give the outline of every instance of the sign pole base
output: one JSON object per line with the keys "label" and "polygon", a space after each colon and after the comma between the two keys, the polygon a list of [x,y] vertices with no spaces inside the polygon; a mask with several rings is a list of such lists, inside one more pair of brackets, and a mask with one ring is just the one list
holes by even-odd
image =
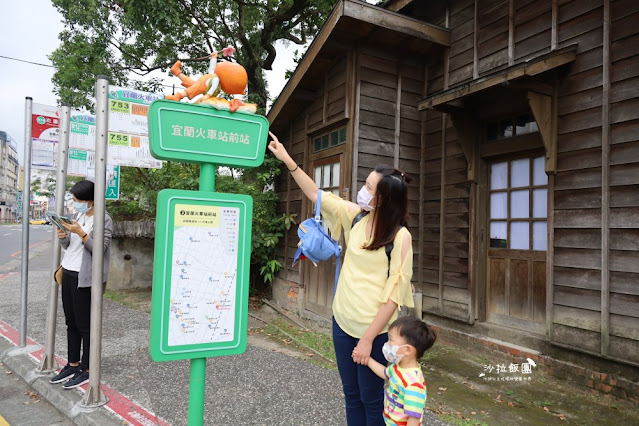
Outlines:
{"label": "sign pole base", "polygon": [[189,402],[188,409],[188,426],[203,426],[204,410],[205,380],[206,358],[195,358],[190,360]]}
{"label": "sign pole base", "polygon": [[100,386],[99,385],[96,387],[89,386],[86,391],[81,402],[79,404],[82,409],[92,409],[97,408],[106,404],[110,401],[104,394]]}
{"label": "sign pole base", "polygon": [[54,356],[50,356],[45,353],[39,365],[35,370],[36,374],[41,375],[46,375],[51,373],[57,371],[60,367],[57,361]]}

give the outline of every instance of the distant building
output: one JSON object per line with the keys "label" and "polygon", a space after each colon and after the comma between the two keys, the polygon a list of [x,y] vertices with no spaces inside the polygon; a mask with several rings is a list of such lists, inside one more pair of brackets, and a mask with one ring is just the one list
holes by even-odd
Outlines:
{"label": "distant building", "polygon": [[6,132],[0,130],[0,222],[11,221],[16,219],[16,209],[17,205],[16,201],[19,167],[16,141]]}
{"label": "distant building", "polygon": [[[46,212],[52,204],[51,196],[54,191],[55,175],[55,171],[51,170],[31,169],[30,178],[30,184],[31,188],[30,195],[30,219],[37,219],[43,218]],[[24,182],[24,167],[20,165],[17,186],[18,192],[22,193]],[[21,217],[21,211],[16,214]]]}
{"label": "distant building", "polygon": [[31,217],[38,219],[44,218],[46,211],[51,209],[52,200],[51,198],[54,192],[55,186],[55,171],[53,170],[32,169],[30,182],[31,184]]}

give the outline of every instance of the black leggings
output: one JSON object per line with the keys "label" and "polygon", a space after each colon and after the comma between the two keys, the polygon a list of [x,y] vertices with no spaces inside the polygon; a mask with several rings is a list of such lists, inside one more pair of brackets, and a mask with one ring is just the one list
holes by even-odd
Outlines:
{"label": "black leggings", "polygon": [[81,367],[85,370],[89,370],[90,330],[91,288],[78,288],[78,273],[73,271],[68,271],[63,268],[62,285],[62,299],[67,328],[68,356],[69,363],[75,363],[80,361],[81,345],[82,349]]}

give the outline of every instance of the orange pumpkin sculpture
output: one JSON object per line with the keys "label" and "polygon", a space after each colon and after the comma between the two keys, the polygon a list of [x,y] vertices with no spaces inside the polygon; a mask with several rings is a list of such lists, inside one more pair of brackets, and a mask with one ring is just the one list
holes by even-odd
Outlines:
{"label": "orange pumpkin sculpture", "polygon": [[243,66],[237,63],[226,61],[220,61],[215,68],[215,74],[219,77],[222,90],[223,91],[228,94],[245,94],[245,89],[248,83],[248,77],[246,71]]}
{"label": "orange pumpkin sculpture", "polygon": [[[221,90],[230,95],[243,95],[247,86],[248,78],[246,71],[240,64],[224,60],[217,62],[219,52],[215,52],[210,55],[210,61],[208,73],[195,80],[183,74],[181,70],[182,63],[178,60],[171,68],[171,73],[179,78],[186,89],[173,95],[165,96],[165,99],[179,101],[184,98],[192,99],[200,95],[205,95],[194,103],[206,104],[220,110],[239,111],[250,113],[256,113],[257,104],[247,104],[238,99],[234,99],[230,101],[217,96]],[[221,51],[225,57],[231,56],[235,49],[228,47]]]}

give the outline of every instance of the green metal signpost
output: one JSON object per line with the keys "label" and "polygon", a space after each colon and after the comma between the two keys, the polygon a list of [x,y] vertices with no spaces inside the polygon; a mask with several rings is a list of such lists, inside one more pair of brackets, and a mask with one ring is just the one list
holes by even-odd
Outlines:
{"label": "green metal signpost", "polygon": [[268,133],[268,119],[258,115],[218,111],[210,107],[156,99],[151,105],[148,116],[151,154],[158,159],[201,163],[199,191],[165,189],[158,194],[151,317],[150,350],[153,361],[191,360],[189,395],[188,422],[190,426],[203,425],[206,357],[239,354],[245,352],[248,314],[248,294],[253,200],[249,195],[215,193],[215,167],[219,165],[254,167],[263,163]]}

